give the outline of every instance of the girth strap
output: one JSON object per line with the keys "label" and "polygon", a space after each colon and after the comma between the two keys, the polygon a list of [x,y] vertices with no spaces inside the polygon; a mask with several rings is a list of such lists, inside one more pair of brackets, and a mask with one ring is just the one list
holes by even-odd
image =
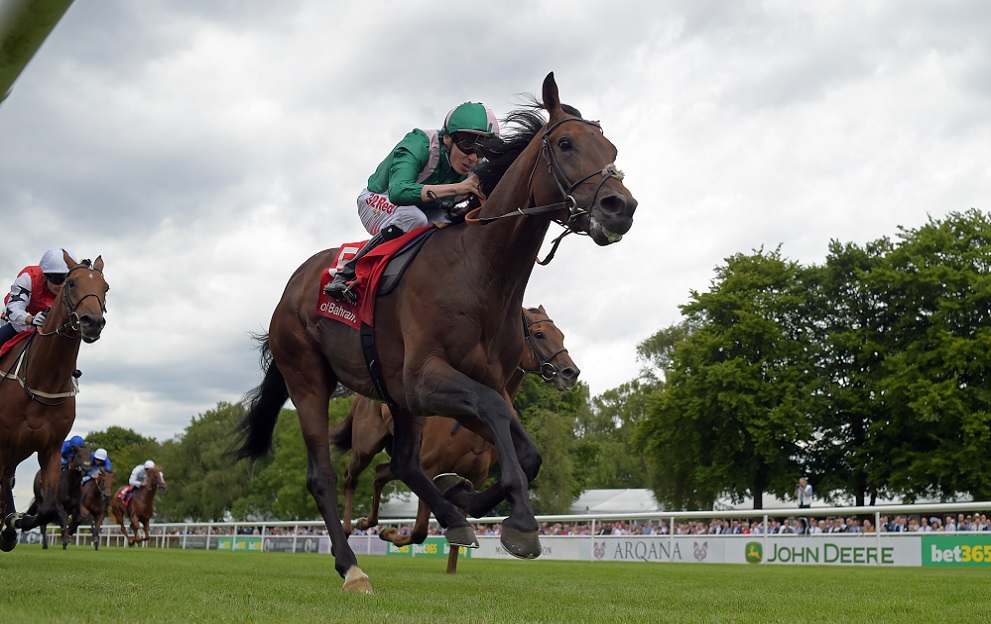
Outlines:
{"label": "girth strap", "polygon": [[377,355],[376,342],[373,328],[362,321],[360,329],[360,338],[362,350],[366,363],[370,378],[375,389],[384,402],[393,410],[399,408],[398,404],[391,398],[387,391],[385,382],[381,370],[381,365]]}

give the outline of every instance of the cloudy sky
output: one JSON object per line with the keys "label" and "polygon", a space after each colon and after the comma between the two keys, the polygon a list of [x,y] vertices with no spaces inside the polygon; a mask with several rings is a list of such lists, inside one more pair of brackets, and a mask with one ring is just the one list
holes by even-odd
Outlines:
{"label": "cloudy sky", "polygon": [[[503,116],[554,70],[563,99],[598,121],[620,152],[617,163],[640,204],[632,231],[619,244],[599,249],[587,238],[568,237],[551,265],[535,269],[525,305],[543,304],[567,337],[568,347],[595,395],[637,376],[636,344],[677,321],[691,289],[705,290],[724,257],[764,247],[806,264],[822,262],[830,239],[861,244],[955,211],[988,207],[991,185],[991,6],[981,0],[932,2],[843,0],[802,3],[780,1],[642,0],[609,4],[580,0],[480,2],[209,2],[77,0],[0,105],[0,277],[5,285],[50,247],[65,246],[81,258],[103,255],[111,288],[104,338],[81,349],[82,385],[74,434],[120,425],[165,441],[219,401],[235,401],[261,380],[250,332],[264,331],[289,275],[316,250],[367,237],[355,214],[354,199],[380,160],[410,127],[438,128],[450,107],[479,99]],[[19,470],[18,508],[29,503],[28,482],[38,464],[31,459]]]}

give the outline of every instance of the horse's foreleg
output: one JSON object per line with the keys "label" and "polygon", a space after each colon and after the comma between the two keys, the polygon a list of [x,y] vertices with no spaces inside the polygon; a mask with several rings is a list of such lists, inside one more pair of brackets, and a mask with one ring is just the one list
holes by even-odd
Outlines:
{"label": "horse's foreleg", "polygon": [[[506,498],[503,484],[500,482],[482,491],[473,492],[466,488],[459,487],[445,492],[445,497],[459,507],[465,510],[470,516],[478,518],[488,515],[494,508]],[[538,449],[526,433],[518,419],[514,417],[510,423],[510,431],[520,464],[529,484],[535,479],[539,471],[542,460]]]}
{"label": "horse's foreleg", "polygon": [[[418,505],[418,511],[414,526],[409,535],[401,535],[392,526],[391,539],[383,538],[400,547],[412,544],[422,544],[425,540],[429,531],[429,524],[431,511],[427,505],[421,500]],[[457,548],[457,545],[453,545],[452,548]]]}
{"label": "horse's foreleg", "polygon": [[0,474],[0,508],[3,508],[0,512],[0,552],[9,552],[17,545],[17,534],[14,524],[16,513],[12,491],[14,476],[13,470]]}
{"label": "horse's foreleg", "polygon": [[15,527],[23,531],[27,531],[39,526],[43,523],[47,523],[59,517],[60,526],[64,528],[64,519],[58,516],[58,487],[60,476],[61,460],[58,447],[45,454],[39,453],[41,481],[41,499],[36,515],[26,515],[22,518],[14,521]]}
{"label": "horse's foreleg", "polygon": [[[486,505],[503,497],[510,503],[511,512],[502,525],[501,543],[508,553],[519,558],[537,558],[541,550],[538,534],[538,525],[529,501],[528,484],[539,468],[539,455],[520,427],[514,432],[517,425],[507,395],[478,383],[463,375],[456,373],[443,376],[431,376],[428,388],[430,403],[426,408],[436,408],[435,414],[474,414],[491,432],[501,468],[500,491],[490,493],[484,500]],[[478,505],[460,505],[471,515],[476,515]],[[521,444],[522,454],[517,454],[517,444]],[[449,495],[446,500],[460,500]],[[532,452],[528,449],[524,439],[529,442]],[[477,501],[480,494],[472,496]],[[437,509],[430,505],[436,515]]]}
{"label": "horse's foreleg", "polygon": [[476,548],[478,544],[473,531],[467,521],[450,502],[446,500],[423,470],[420,459],[420,437],[421,423],[404,410],[400,409],[398,413],[393,412],[393,424],[394,430],[392,455],[390,466],[393,474],[404,482],[434,514],[441,526],[445,528],[449,543]]}
{"label": "horse's foreleg", "polygon": [[92,541],[95,550],[98,550],[100,542],[102,529],[102,523],[104,517],[102,513],[97,512],[93,514],[92,535]]}
{"label": "horse's foreleg", "polygon": [[[140,529],[141,523],[136,513],[131,512],[129,516],[130,526],[130,531],[125,533],[128,539],[128,546],[135,546],[140,543]],[[133,532],[133,538],[131,535]]]}

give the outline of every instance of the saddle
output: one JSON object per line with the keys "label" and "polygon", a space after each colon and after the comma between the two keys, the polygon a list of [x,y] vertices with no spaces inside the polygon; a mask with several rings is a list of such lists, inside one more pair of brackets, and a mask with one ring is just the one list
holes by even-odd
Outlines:
{"label": "saddle", "polygon": [[317,304],[317,313],[345,324],[357,330],[363,324],[374,326],[374,308],[376,297],[368,294],[387,295],[395,289],[407,267],[429,237],[437,228],[427,226],[407,233],[397,238],[380,244],[357,261],[356,274],[358,282],[359,303],[354,305],[347,302],[334,300],[323,292],[323,288],[333,277],[333,267],[340,267],[349,258],[341,256],[362,248],[363,243],[358,243],[342,245],[330,268],[321,274]]}

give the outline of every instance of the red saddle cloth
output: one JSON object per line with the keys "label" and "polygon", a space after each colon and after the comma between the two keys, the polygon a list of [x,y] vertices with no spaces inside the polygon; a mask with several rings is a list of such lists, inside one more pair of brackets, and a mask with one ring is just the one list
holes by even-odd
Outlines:
{"label": "red saddle cloth", "polygon": [[1,357],[10,351],[15,345],[24,340],[34,332],[36,328],[32,327],[27,330],[17,334],[0,347],[0,357]]}
{"label": "red saddle cloth", "polygon": [[408,243],[433,226],[426,226],[411,231],[398,238],[380,244],[358,260],[356,267],[356,285],[353,289],[358,294],[358,303],[353,305],[345,301],[338,301],[324,293],[324,287],[348,261],[354,257],[367,241],[341,245],[332,265],[323,271],[321,275],[317,305],[317,313],[345,324],[359,330],[361,322],[374,327],[374,308],[379,280],[390,259]]}

